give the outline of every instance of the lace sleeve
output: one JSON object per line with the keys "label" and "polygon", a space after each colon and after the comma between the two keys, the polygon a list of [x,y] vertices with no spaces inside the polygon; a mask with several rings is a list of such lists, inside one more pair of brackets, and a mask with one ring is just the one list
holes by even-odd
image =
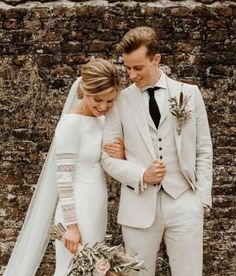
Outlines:
{"label": "lace sleeve", "polygon": [[77,223],[77,218],[76,213],[74,193],[74,180],[76,172],[75,169],[78,156],[78,152],[80,143],[79,123],[75,116],[68,116],[68,115],[61,119],[57,127],[55,134],[56,156],[56,160],[57,172],[56,179],[58,190],[59,197],[66,226],[67,225],[73,224]]}
{"label": "lace sleeve", "polygon": [[59,197],[62,210],[66,225],[77,223],[75,207],[74,198],[73,183],[73,179],[75,172],[75,165],[77,157],[77,153],[65,153],[63,154],[58,154],[56,155],[57,171],[57,181]]}

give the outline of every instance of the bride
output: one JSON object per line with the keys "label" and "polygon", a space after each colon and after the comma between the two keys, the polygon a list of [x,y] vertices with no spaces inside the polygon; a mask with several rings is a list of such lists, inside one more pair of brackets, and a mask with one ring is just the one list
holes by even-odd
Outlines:
{"label": "bride", "polygon": [[[90,246],[104,239],[107,223],[107,192],[105,176],[100,164],[102,137],[102,132],[105,114],[114,103],[120,88],[120,80],[118,72],[114,64],[101,58],[97,58],[82,66],[81,77],[76,80],[72,86],[63,110],[61,118],[56,128],[55,135],[29,207],[23,226],[3,276],[10,276],[17,275],[31,276],[35,275],[48,244],[48,230],[55,215],[55,223],[61,222],[66,228],[66,232],[63,238],[64,242],[56,241],[56,268],[54,276],[60,276],[65,275],[71,258],[78,248],[79,244],[89,243]],[[117,139],[108,153],[113,157],[124,159],[123,142]],[[77,102],[77,96],[82,99]]]}

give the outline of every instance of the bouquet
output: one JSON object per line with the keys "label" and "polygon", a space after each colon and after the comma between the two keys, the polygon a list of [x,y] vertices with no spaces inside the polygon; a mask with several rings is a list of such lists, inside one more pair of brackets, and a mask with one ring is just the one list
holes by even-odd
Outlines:
{"label": "bouquet", "polygon": [[[106,236],[104,242],[100,242],[96,243],[92,248],[87,245],[81,247],[71,260],[68,268],[67,275],[68,276],[126,276],[130,270],[138,271],[142,269],[145,269],[143,265],[143,260],[139,260],[134,257],[136,256],[131,256],[125,253],[125,249],[122,245],[114,246],[110,246],[107,241],[111,236]],[[64,234],[66,230],[63,225],[59,223],[59,224],[52,226],[49,232],[50,237],[55,239],[62,240]]]}

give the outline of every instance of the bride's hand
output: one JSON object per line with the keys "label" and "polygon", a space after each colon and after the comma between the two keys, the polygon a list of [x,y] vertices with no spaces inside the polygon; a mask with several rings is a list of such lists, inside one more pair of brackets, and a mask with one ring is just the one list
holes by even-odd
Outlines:
{"label": "bride's hand", "polygon": [[78,249],[79,243],[82,244],[82,240],[81,235],[79,228],[77,224],[67,225],[67,229],[63,237],[63,242],[66,248],[73,254],[75,254],[76,253]]}
{"label": "bride's hand", "polygon": [[123,140],[119,139],[121,138],[116,138],[114,142],[109,144],[105,144],[103,147],[104,151],[111,157],[119,159],[125,159],[125,150]]}

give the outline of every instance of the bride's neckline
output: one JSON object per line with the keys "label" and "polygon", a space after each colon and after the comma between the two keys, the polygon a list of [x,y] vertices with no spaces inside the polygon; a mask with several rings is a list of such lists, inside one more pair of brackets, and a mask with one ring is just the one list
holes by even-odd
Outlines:
{"label": "bride's neckline", "polygon": [[64,115],[69,115],[83,117],[92,119],[96,119],[100,117],[104,117],[102,116],[97,117],[95,116],[90,116],[82,114],[76,113],[68,113]]}

